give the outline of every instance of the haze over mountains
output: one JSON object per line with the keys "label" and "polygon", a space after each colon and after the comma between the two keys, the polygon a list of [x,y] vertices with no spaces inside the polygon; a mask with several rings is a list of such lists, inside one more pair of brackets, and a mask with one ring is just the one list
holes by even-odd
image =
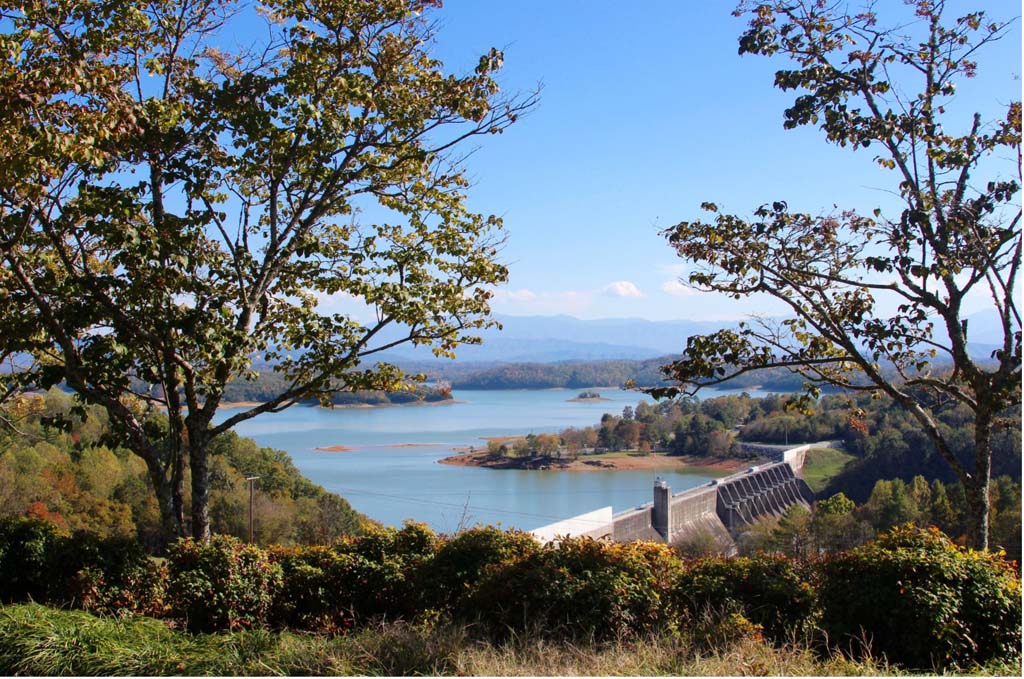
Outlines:
{"label": "haze over mountains", "polygon": [[[726,327],[735,327],[738,322],[684,320],[658,321],[630,318],[584,320],[565,315],[551,316],[518,316],[496,315],[495,319],[502,325],[502,329],[492,328],[481,332],[483,345],[461,347],[456,351],[459,362],[554,362],[572,360],[640,360],[681,353],[689,335],[707,334]],[[986,311],[967,317],[972,351],[986,356],[1001,343],[1002,332],[998,317],[994,312]],[[382,354],[381,358],[394,361],[415,361],[448,360],[434,358],[427,348],[403,346]]]}
{"label": "haze over mountains", "polygon": [[[584,320],[565,315],[553,316],[512,316],[496,315],[495,319],[502,325],[502,329],[491,328],[480,333],[483,345],[460,347],[457,352],[459,362],[551,362],[574,360],[644,359],[680,353],[688,335],[710,333],[724,326],[719,321],[652,321],[641,319],[608,319]],[[429,360],[431,354],[421,348],[405,347],[388,352],[389,358],[404,360]]]}
{"label": "haze over mountains", "polygon": [[[708,334],[727,327],[734,327],[739,322],[681,320],[657,321],[634,318],[584,320],[566,315],[550,316],[518,316],[496,315],[495,319],[503,325],[502,329],[490,328],[479,333],[485,342],[481,345],[465,345],[457,348],[457,362],[433,356],[429,348],[404,345],[375,355],[375,360],[427,367],[435,363],[439,367],[460,365],[470,369],[476,364],[513,363],[553,363],[567,361],[645,360],[680,354],[685,347],[687,338],[696,334]],[[997,314],[987,311],[967,316],[972,353],[981,358],[988,357],[1000,346],[1002,331]],[[379,338],[381,342],[393,341],[402,335],[401,327],[390,327],[381,332]],[[267,365],[256,357],[256,369],[265,369]],[[0,366],[0,373],[10,367]]]}

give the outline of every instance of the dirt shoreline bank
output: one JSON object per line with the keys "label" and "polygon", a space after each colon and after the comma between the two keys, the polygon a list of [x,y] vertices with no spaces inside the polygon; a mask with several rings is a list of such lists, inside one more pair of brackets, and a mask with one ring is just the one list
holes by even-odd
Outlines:
{"label": "dirt shoreline bank", "polygon": [[662,454],[632,454],[624,453],[620,456],[609,457],[601,456],[582,456],[575,461],[543,458],[513,458],[493,457],[485,452],[461,453],[438,460],[440,464],[501,469],[580,471],[655,470],[669,470],[702,472],[725,476],[761,462],[757,460],[741,460],[730,458],[703,458],[691,456],[669,456]]}

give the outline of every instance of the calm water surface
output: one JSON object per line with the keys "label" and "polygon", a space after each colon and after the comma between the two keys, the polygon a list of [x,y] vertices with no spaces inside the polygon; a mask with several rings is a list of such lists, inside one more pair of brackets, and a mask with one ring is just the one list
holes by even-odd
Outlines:
{"label": "calm water surface", "polygon": [[[611,389],[599,389],[606,402],[569,402],[579,390],[455,391],[456,403],[432,406],[327,409],[297,406],[280,413],[259,416],[236,427],[238,434],[251,437],[261,445],[286,450],[304,476],[347,499],[358,510],[387,525],[400,525],[406,518],[425,522],[437,531],[452,532],[461,525],[487,524],[530,529],[611,504],[616,512],[651,500],[654,477],[662,475],[676,492],[705,483],[709,476],[662,471],[583,472],[500,470],[442,465],[437,460],[452,454],[452,447],[486,446],[483,437],[560,431],[565,428],[596,425],[604,412],[620,414],[624,406],[647,400],[641,393]],[[317,447],[348,445],[354,452],[334,453],[315,451]]]}

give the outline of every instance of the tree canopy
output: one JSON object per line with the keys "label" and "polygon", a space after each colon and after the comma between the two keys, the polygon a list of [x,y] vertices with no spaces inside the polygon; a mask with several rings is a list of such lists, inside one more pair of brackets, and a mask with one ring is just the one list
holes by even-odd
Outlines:
{"label": "tree canopy", "polygon": [[[18,418],[18,431],[0,430],[0,520],[21,516],[37,517],[71,533],[83,530],[104,537],[132,538],[149,549],[159,549],[162,542],[160,515],[143,460],[112,441],[104,409],[94,405],[84,407],[87,417],[73,415],[74,398],[56,388],[44,394],[21,396],[11,400],[29,412]],[[258,447],[254,442],[231,433],[215,439],[211,475],[211,529],[242,538],[248,535],[249,491],[246,476],[261,476],[254,493],[256,540],[263,544],[324,544],[347,534],[359,533],[374,522],[352,509],[344,499],[305,479],[284,451]],[[56,426],[58,417],[63,417],[65,426]]]}
{"label": "tree canopy", "polygon": [[[812,397],[823,384],[884,394],[911,412],[967,490],[974,518],[970,536],[976,546],[986,545],[992,431],[1002,426],[1005,412],[1021,403],[1021,321],[1016,290],[1021,262],[1020,185],[1021,106],[1016,92],[1007,92],[1003,116],[991,121],[976,112],[963,129],[949,109],[959,81],[976,75],[978,51],[1006,34],[1008,24],[977,11],[949,20],[944,3],[921,0],[883,18],[881,7],[868,2],[857,12],[839,2],[771,2],[744,4],[736,11],[749,17],[749,26],[739,40],[740,52],[788,60],[790,65],[776,72],[775,86],[799,93],[785,113],[784,127],[818,126],[830,144],[875,152],[878,165],[892,176],[893,191],[903,205],[894,215],[877,208],[868,215],[849,208],[820,216],[795,211],[782,199],[758,207],[750,218],[723,212],[710,201],[701,206],[712,215],[706,220],[685,221],[663,232],[674,249],[697,267],[687,281],[698,288],[740,298],[761,292],[785,304],[787,318],[752,320],[735,329],[689,338],[683,358],[665,367],[666,375],[690,386],[651,390],[661,395],[720,382],[736,374],[769,367],[788,367],[804,377]],[[969,298],[987,298],[1002,330],[1002,343],[980,359],[970,344]],[[957,457],[935,417],[938,411],[962,405],[973,413],[974,454],[966,463]]]}
{"label": "tree canopy", "polygon": [[[182,497],[186,463],[191,471],[191,531],[201,538],[209,534],[209,444],[241,421],[344,389],[395,389],[403,375],[394,365],[366,365],[376,353],[402,342],[428,344],[444,356],[489,323],[488,286],[506,280],[506,270],[496,259],[503,232],[500,219],[470,211],[458,151],[474,138],[501,132],[533,104],[535,97],[504,98],[494,78],[503,56],[491,49],[468,75],[449,74],[431,54],[433,0],[266,0],[251,6],[224,0],[2,0],[1,81],[0,157],[1,356],[24,356],[14,381],[43,388],[63,381],[85,402],[103,406],[112,426],[147,464],[169,537],[185,533]],[[285,385],[266,402],[213,422],[228,382],[249,377],[254,358],[272,364]],[[366,309],[369,322],[330,309],[330,300],[342,298]],[[154,409],[167,411],[166,428],[147,424]],[[241,49],[228,37],[243,32],[250,42]]]}

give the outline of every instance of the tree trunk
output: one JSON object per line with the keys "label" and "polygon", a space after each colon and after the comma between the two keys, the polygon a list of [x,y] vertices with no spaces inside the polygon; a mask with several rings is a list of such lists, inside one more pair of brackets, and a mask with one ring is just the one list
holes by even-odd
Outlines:
{"label": "tree trunk", "polygon": [[182,485],[179,480],[176,486],[173,478],[168,479],[162,466],[157,462],[144,458],[147,463],[147,466],[156,497],[161,519],[161,537],[165,546],[184,535],[183,516],[180,507],[180,501],[182,493]]}
{"label": "tree trunk", "polygon": [[165,359],[166,376],[163,383],[163,393],[166,400],[168,423],[168,430],[164,443],[171,476],[174,510],[177,520],[182,527],[181,535],[183,536],[185,523],[184,482],[186,466],[185,459],[188,438],[182,415],[182,405],[178,392],[179,380],[173,360],[173,356],[168,352]]}
{"label": "tree trunk", "polygon": [[989,484],[987,478],[984,483],[971,484],[965,488],[965,494],[968,512],[967,523],[967,532],[968,544],[975,549],[982,550],[988,550],[989,516],[989,504],[988,500]]}
{"label": "tree trunk", "polygon": [[195,540],[208,541],[211,535],[209,504],[209,474],[208,443],[204,437],[195,437],[194,441],[190,439],[189,451],[191,475],[192,521],[192,535]]}
{"label": "tree trunk", "polygon": [[992,412],[986,408],[980,408],[976,411],[974,436],[975,450],[974,468],[970,483],[965,485],[965,496],[968,510],[967,525],[968,544],[975,549],[988,550],[990,502],[989,497],[991,474],[991,444]]}
{"label": "tree trunk", "polygon": [[173,509],[178,530],[175,537],[185,537],[184,479],[185,475],[185,462],[184,457],[180,450],[174,461],[171,483]]}

